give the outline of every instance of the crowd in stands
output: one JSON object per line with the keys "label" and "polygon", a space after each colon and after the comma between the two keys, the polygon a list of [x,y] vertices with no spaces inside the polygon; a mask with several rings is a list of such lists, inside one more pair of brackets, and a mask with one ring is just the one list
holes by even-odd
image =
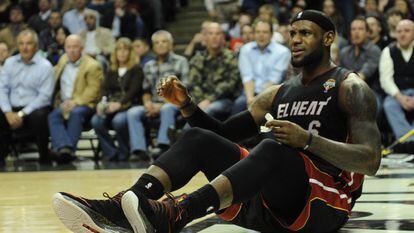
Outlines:
{"label": "crowd in stands", "polygon": [[[356,72],[360,78],[366,81],[377,96],[379,124],[385,132],[387,124],[396,139],[414,128],[412,113],[414,109],[414,22],[413,2],[409,0],[322,0],[316,1],[292,0],[204,0],[209,19],[203,22],[199,33],[195,34],[182,55],[174,53],[174,36],[164,29],[166,22],[173,21],[179,7],[186,7],[191,1],[151,0],[128,1],[82,0],[65,1],[55,0],[0,0],[0,166],[4,166],[4,158],[9,153],[11,136],[15,131],[24,130],[31,132],[39,151],[39,163],[50,163],[52,159],[60,163],[68,163],[76,159],[77,144],[83,130],[92,127],[97,135],[104,159],[111,161],[126,161],[131,158],[149,160],[148,146],[153,142],[148,136],[148,125],[157,124],[156,145],[159,149],[155,157],[167,151],[172,142],[170,129],[175,127],[180,111],[178,107],[165,102],[156,93],[157,81],[169,75],[175,75],[186,84],[194,101],[208,114],[218,119],[223,120],[248,108],[255,96],[271,85],[280,84],[298,71],[290,65],[289,34],[289,19],[304,9],[319,9],[332,18],[337,28],[336,42],[331,48],[332,62]],[[184,124],[184,130],[190,126]]]}

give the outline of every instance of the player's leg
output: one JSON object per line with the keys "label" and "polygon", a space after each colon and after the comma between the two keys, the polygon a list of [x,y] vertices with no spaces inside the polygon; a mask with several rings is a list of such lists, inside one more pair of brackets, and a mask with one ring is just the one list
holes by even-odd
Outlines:
{"label": "player's leg", "polygon": [[[153,199],[158,199],[166,192],[178,189],[183,186],[196,174],[201,170],[210,181],[223,171],[238,161],[240,158],[241,149],[234,143],[209,131],[196,128],[190,130],[165,153],[155,162],[130,190],[137,195],[142,195],[146,198]],[[59,193],[54,196],[54,205],[56,213],[66,226],[71,227],[76,230],[81,229],[85,224],[85,220],[88,227],[102,231],[103,227],[99,225],[103,218],[118,226],[122,226],[126,229],[131,229],[129,225],[124,223],[125,217],[120,206],[123,191],[114,197],[107,200],[92,200],[79,197],[65,193]],[[74,216],[83,216],[82,219],[73,219]]]}
{"label": "player's leg", "polygon": [[[285,208],[286,216],[296,216],[303,208],[306,201],[308,190],[308,178],[303,167],[303,161],[296,151],[288,147],[279,145],[273,140],[267,139],[260,143],[251,153],[248,157],[234,165],[225,171],[210,183],[189,195],[182,196],[174,199],[170,198],[163,202],[159,202],[148,200],[141,194],[135,195],[129,191],[123,198],[123,208],[126,215],[130,221],[138,219],[141,224],[137,224],[137,232],[147,229],[154,229],[163,232],[167,229],[173,229],[173,232],[178,231],[190,221],[215,211],[229,207],[232,203],[238,203],[247,202],[268,186],[281,187],[285,186],[285,181],[279,178],[280,175],[284,178],[289,177],[291,184],[284,189],[280,188],[280,192],[285,192],[289,194],[287,200],[280,200],[279,206]],[[287,201],[291,205],[283,203]],[[254,228],[254,225],[246,227]]]}

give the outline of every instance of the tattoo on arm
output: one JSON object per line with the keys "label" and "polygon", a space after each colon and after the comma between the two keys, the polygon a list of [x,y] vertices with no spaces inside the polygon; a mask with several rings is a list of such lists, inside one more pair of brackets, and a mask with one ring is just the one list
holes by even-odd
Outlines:
{"label": "tattoo on arm", "polygon": [[265,121],[265,117],[264,119],[265,114],[271,111],[273,101],[280,87],[280,85],[276,85],[268,88],[263,92],[254,98],[254,99],[252,103],[249,107],[248,109],[252,115],[255,121],[258,126],[262,125]]}
{"label": "tattoo on arm", "polygon": [[378,168],[380,160],[380,136],[376,123],[376,101],[375,96],[368,86],[354,74],[350,74],[350,77],[343,82],[340,88],[339,97],[339,106],[344,111],[347,116],[348,122],[347,121],[350,144],[338,142],[318,136],[315,137],[309,149],[309,151],[322,158],[341,169],[365,174],[374,175]]}

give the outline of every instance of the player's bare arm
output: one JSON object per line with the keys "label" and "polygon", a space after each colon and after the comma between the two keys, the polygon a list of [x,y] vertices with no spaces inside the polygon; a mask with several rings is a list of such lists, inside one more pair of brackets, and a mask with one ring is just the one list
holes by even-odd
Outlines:
{"label": "player's bare arm", "polygon": [[339,91],[339,104],[341,108],[347,116],[348,120],[348,130],[351,144],[342,143],[334,141],[315,135],[308,150],[318,156],[319,156],[337,167],[348,171],[352,171],[369,175],[375,175],[380,163],[380,136],[376,121],[376,100],[374,95],[370,88],[354,74],[350,74],[342,84]]}

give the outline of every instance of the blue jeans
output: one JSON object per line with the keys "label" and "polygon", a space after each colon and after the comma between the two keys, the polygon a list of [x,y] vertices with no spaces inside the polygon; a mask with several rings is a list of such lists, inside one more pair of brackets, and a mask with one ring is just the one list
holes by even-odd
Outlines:
{"label": "blue jeans", "polygon": [[[144,106],[136,106],[129,109],[127,113],[129,131],[131,140],[131,151],[138,150],[146,151],[147,147],[147,144],[145,136],[145,128],[142,121],[146,119]],[[176,117],[179,113],[179,109],[172,104],[166,103],[161,107],[160,114],[160,126],[158,131],[157,140],[157,144],[162,144],[169,145],[170,141],[167,133],[168,129],[171,125],[175,125]]]}
{"label": "blue jeans", "polygon": [[234,102],[233,107],[232,105],[231,115],[234,115],[247,109],[247,96],[246,98],[245,94],[241,94]]}
{"label": "blue jeans", "polygon": [[63,117],[61,109],[59,108],[54,109],[48,116],[48,122],[53,150],[57,151],[64,147],[68,147],[75,151],[77,147],[77,144],[85,122],[93,113],[92,109],[86,106],[76,106],[71,112],[68,120],[67,120],[65,126],[65,121]]}
{"label": "blue jeans", "polygon": [[208,108],[204,110],[208,115],[214,117],[218,119],[223,120],[228,117],[228,116],[231,112],[231,109],[233,104],[232,100],[228,99],[222,99],[214,101],[208,106]]}
{"label": "blue jeans", "polygon": [[[96,114],[92,117],[91,123],[97,135],[104,155],[106,155],[110,159],[114,157],[118,154],[118,158],[122,160],[127,158],[129,154],[129,139],[127,119],[127,111],[117,113],[113,116],[107,116],[106,118],[99,116]],[[116,134],[115,136],[118,143],[118,148],[116,148],[114,142],[112,138],[109,134],[109,129],[115,130]]]}
{"label": "blue jeans", "polygon": [[[399,138],[409,131],[414,128],[414,123],[407,120],[405,115],[405,111],[400,104],[395,98],[391,96],[387,96],[384,101],[384,111],[386,115],[388,121],[391,127],[396,138]],[[414,89],[407,89],[400,92],[403,94],[409,96],[414,96]],[[413,141],[414,137],[411,137],[410,140]]]}

